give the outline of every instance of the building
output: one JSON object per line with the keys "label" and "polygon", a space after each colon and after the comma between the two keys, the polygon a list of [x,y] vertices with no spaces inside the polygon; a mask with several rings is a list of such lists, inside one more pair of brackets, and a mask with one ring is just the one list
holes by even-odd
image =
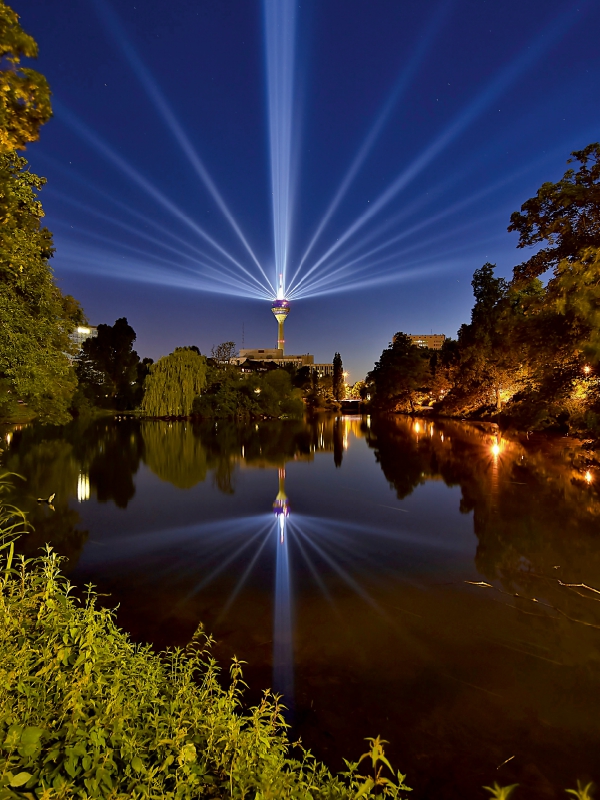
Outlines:
{"label": "building", "polygon": [[321,377],[329,375],[333,375],[333,363],[317,364],[314,363],[314,356],[310,354],[294,355],[284,355],[282,348],[265,349],[241,349],[239,353],[239,357],[232,359],[231,363],[241,366],[247,361],[256,361],[272,363],[280,367],[291,365],[299,369],[303,367],[307,367],[311,373],[315,372]]}
{"label": "building", "polygon": [[441,350],[443,344],[446,338],[444,334],[417,335],[409,334],[409,336],[413,344],[419,347],[434,350]]}
{"label": "building", "polygon": [[83,342],[89,338],[95,338],[98,334],[97,326],[78,326],[70,336],[71,339],[78,349],[80,349]]}

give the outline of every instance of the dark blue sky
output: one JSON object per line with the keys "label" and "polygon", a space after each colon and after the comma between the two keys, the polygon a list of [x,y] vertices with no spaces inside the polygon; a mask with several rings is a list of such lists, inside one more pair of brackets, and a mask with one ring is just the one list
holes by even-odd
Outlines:
{"label": "dark blue sky", "polygon": [[[337,243],[337,247],[312,275],[322,281],[307,298],[295,301],[285,329],[287,353],[313,352],[319,361],[328,361],[340,350],[351,381],[362,378],[396,331],[453,335],[470,316],[472,271],[489,260],[506,276],[526,256],[506,230],[510,215],[545,181],[561,177],[570,152],[600,138],[600,3],[559,0],[427,0],[303,0],[297,7],[295,88],[292,100],[293,158],[288,276],[293,273],[365,140],[372,135],[364,161],[304,263],[302,275]],[[61,287],[81,301],[91,323],[110,322],[125,315],[138,333],[138,353],[158,358],[179,345],[196,344],[204,351],[229,338],[246,347],[275,346],[276,326],[267,301],[206,291],[203,287],[228,279],[222,264],[242,275],[232,258],[256,278],[259,270],[174,137],[173,124],[188,138],[261,265],[274,282],[273,233],[262,4],[255,0],[45,0],[13,0],[23,25],[39,42],[38,68],[47,75],[54,93],[55,116],[26,154],[35,170],[49,179],[42,198],[57,249],[53,264]],[[174,115],[169,128],[163,111],[147,92],[152,81]],[[198,234],[197,225],[228,253],[227,258]],[[202,277],[198,259],[215,270],[215,279]]]}

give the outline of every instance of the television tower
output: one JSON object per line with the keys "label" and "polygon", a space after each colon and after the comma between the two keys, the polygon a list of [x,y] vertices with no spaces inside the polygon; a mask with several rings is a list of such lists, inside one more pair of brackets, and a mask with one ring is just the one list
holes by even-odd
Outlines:
{"label": "television tower", "polygon": [[285,299],[284,294],[282,273],[279,274],[279,285],[276,299],[272,302],[271,310],[277,320],[278,326],[278,335],[277,348],[281,350],[283,356],[284,350],[284,323],[286,318],[289,313],[290,309],[289,301]]}

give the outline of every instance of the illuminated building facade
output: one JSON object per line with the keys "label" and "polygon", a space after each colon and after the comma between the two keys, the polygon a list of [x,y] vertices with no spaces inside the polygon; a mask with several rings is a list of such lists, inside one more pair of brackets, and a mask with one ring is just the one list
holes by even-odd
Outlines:
{"label": "illuminated building facade", "polygon": [[80,350],[83,342],[89,338],[95,338],[98,334],[97,326],[78,326],[70,336],[71,339],[77,346]]}
{"label": "illuminated building facade", "polygon": [[409,334],[409,336],[413,344],[419,347],[434,350],[441,350],[443,344],[446,338],[444,334],[417,335]]}

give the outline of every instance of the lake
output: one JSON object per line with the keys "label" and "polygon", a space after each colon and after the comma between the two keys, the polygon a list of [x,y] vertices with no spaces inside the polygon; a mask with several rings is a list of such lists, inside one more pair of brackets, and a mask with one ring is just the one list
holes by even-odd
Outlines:
{"label": "lake", "polygon": [[[33,555],[47,542],[68,559],[64,568],[77,587],[92,582],[108,605],[118,605],[117,622],[136,639],[161,647],[188,643],[200,622],[215,636],[214,652],[226,671],[231,655],[244,659],[249,703],[271,685],[284,694],[293,734],[334,770],[343,769],[342,756],[356,760],[367,748],[363,737],[381,735],[391,742],[386,752],[419,798],[486,797],[481,785],[520,783],[514,798],[559,798],[579,780],[600,779],[600,476],[585,471],[575,441],[503,436],[491,426],[445,420],[327,416],[308,421],[170,422],[104,418],[57,428],[5,426],[0,428],[1,468],[20,474],[11,501],[29,512],[36,530],[22,540],[22,550]],[[52,507],[35,501],[56,492]]]}

